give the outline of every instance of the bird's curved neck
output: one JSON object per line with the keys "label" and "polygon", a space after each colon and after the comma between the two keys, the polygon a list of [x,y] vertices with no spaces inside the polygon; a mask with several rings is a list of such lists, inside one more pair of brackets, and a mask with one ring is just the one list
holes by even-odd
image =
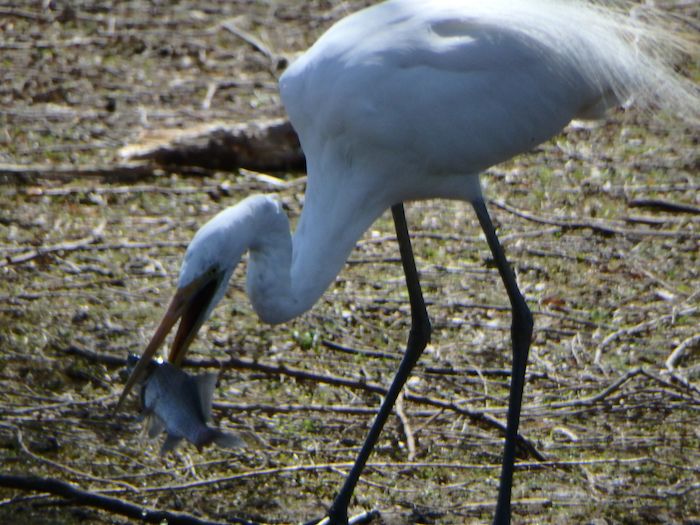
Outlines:
{"label": "bird's curved neck", "polygon": [[306,193],[304,207],[295,232],[291,235],[287,217],[280,209],[277,215],[257,222],[260,226],[250,245],[247,278],[247,289],[249,298],[257,314],[263,321],[275,324],[289,320],[309,310],[317,301],[337,276],[358,239],[382,211],[382,207],[378,205],[369,210],[362,207],[347,205],[354,199],[344,199],[341,193],[337,199],[328,199],[326,191],[323,195],[315,195],[313,187],[308,187]]}

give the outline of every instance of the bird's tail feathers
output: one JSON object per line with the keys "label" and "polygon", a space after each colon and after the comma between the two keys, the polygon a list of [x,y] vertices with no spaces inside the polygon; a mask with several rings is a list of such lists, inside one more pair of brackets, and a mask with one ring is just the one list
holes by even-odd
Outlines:
{"label": "bird's tail feathers", "polygon": [[[675,115],[688,123],[700,124],[700,90],[692,78],[692,67],[697,72],[700,53],[700,40],[697,23],[670,6],[662,10],[630,0],[491,0],[487,2],[474,1],[470,7],[480,16],[499,24],[519,30],[543,45],[553,47],[561,58],[564,69],[576,63],[581,78],[592,83],[595,90],[604,95],[599,104],[585,111],[581,118],[596,118],[611,106],[628,103],[640,107],[656,108]],[[682,71],[688,64],[691,70],[684,75]],[[451,3],[456,0],[432,0]]]}
{"label": "bird's tail feathers", "polygon": [[[662,11],[651,6],[631,2],[627,0],[589,2],[583,16],[576,19],[582,29],[576,32],[579,38],[568,38],[570,48],[566,51],[578,55],[586,77],[600,83],[604,92],[610,91],[615,97],[607,97],[602,102],[629,104],[640,107],[657,108],[674,115],[691,124],[700,125],[700,88],[689,77],[692,73],[681,74],[684,65],[697,68],[700,46],[697,29],[692,21],[672,11]],[[559,41],[568,41],[564,36]]]}

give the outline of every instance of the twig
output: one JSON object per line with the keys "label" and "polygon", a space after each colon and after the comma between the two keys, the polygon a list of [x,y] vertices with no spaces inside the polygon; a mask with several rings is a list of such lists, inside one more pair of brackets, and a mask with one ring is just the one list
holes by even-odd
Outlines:
{"label": "twig", "polygon": [[693,345],[700,342],[700,333],[697,333],[692,336],[686,339],[676,346],[671,353],[667,359],[665,365],[668,370],[672,372],[675,368],[679,360],[684,357],[686,350]]}
{"label": "twig", "polygon": [[132,492],[138,492],[137,488],[125,482],[116,481],[97,477],[85,472],[79,471],[65,465],[53,461],[33,453],[28,449],[23,440],[22,433],[20,429],[15,426],[17,441],[22,451],[28,456],[38,462],[46,464],[61,471],[65,472],[97,482],[117,485],[125,488]]}
{"label": "twig", "polygon": [[401,355],[384,352],[375,351],[358,349],[346,346],[327,340],[321,340],[321,345],[327,348],[350,354],[361,355],[367,357],[399,360],[401,359]]}
{"label": "twig", "polygon": [[[47,254],[59,252],[84,251],[107,251],[129,249],[136,249],[171,248],[169,247],[184,248],[189,244],[185,241],[163,241],[131,242],[111,243],[107,244],[101,243],[97,244],[98,238],[87,237],[76,241],[45,246],[13,257],[9,256],[4,260],[0,260],[0,267],[11,265],[24,263]],[[14,252],[16,249],[9,249],[8,252]]]}
{"label": "twig", "polygon": [[[186,490],[204,487],[236,481],[255,477],[275,475],[299,472],[337,471],[337,469],[349,469],[354,465],[351,463],[325,463],[323,464],[308,464],[258,469],[220,477],[199,480],[183,483],[166,485],[160,484],[156,486],[148,487],[141,489],[141,493],[150,493],[168,491]],[[368,464],[369,467],[376,466],[373,464]]]}
{"label": "twig", "polygon": [[[385,396],[387,391],[385,387],[367,382],[362,379],[350,379],[291,368],[284,365],[271,365],[252,360],[230,357],[225,361],[212,360],[185,360],[183,366],[203,366],[224,369],[230,368],[252,370],[271,375],[284,375],[302,380],[311,381],[354,389],[359,389]],[[456,403],[420,395],[406,393],[406,399],[412,402],[420,403],[451,411],[466,417],[475,423],[489,428],[498,430],[501,434],[505,434],[506,426],[503,422],[484,412],[473,410],[460,406]],[[71,345],[64,352],[117,366],[125,366],[126,362],[125,358],[119,358],[100,354]],[[527,438],[518,433],[518,445],[532,456],[541,461],[546,459]]]}
{"label": "twig", "polygon": [[76,356],[84,358],[94,362],[105,364],[109,366],[121,367],[125,367],[127,363],[126,357],[119,357],[108,354],[99,353],[72,345],[62,350],[68,355]]}
{"label": "twig", "polygon": [[0,260],[0,268],[5,266],[25,263],[32,260],[52,253],[61,252],[73,251],[81,249],[90,244],[98,242],[101,238],[100,234],[91,233],[91,234],[78,240],[39,247],[33,250],[14,256],[9,256],[4,260]]}
{"label": "twig", "polygon": [[380,517],[380,513],[377,509],[373,510],[362,513],[350,518],[347,525],[359,525],[363,524],[368,523],[374,519]]}
{"label": "twig", "polygon": [[622,376],[596,395],[583,399],[575,404],[593,404],[604,399],[614,392],[620,389],[621,386],[635,376],[644,373],[644,370],[640,367],[629,371]]}
{"label": "twig", "polygon": [[603,400],[622,387],[627,381],[636,376],[644,373],[643,368],[636,368],[627,372],[612,383],[607,387],[595,395],[585,398],[572,401],[553,403],[545,405],[541,405],[528,407],[527,414],[531,415],[532,412],[536,412],[542,410],[547,410],[563,408],[569,408],[579,406],[585,406],[592,405]]}
{"label": "twig", "polygon": [[[256,370],[271,375],[285,375],[303,380],[307,380],[355,389],[360,389],[386,396],[387,388],[379,385],[368,383],[362,379],[350,379],[289,368],[284,365],[277,366],[264,364],[254,361],[230,357],[229,359],[219,362],[211,360],[209,366],[219,367],[223,369],[231,368]],[[455,412],[477,423],[496,430],[505,435],[506,429],[505,424],[487,413],[464,408],[455,403],[420,395],[406,393],[405,398],[412,402],[422,403]],[[518,444],[531,455],[541,461],[545,460],[544,456],[539,452],[529,440],[518,434]]]}
{"label": "twig", "polygon": [[[221,187],[222,183],[218,182],[213,184],[204,184],[197,186],[169,187],[153,184],[132,184],[124,186],[109,186],[91,187],[87,188],[83,186],[75,187],[29,187],[22,192],[23,194],[34,197],[43,196],[63,196],[77,194],[102,195],[156,193],[167,195],[205,194]],[[227,184],[226,189],[230,191],[237,191],[250,188],[246,185],[232,184]],[[166,217],[164,220],[171,220]]]}
{"label": "twig", "polygon": [[568,218],[553,218],[537,216],[531,213],[520,210],[502,201],[494,199],[489,199],[489,203],[518,217],[534,222],[542,224],[555,225],[565,229],[591,229],[592,231],[607,235],[640,236],[669,237],[686,237],[692,239],[696,239],[700,238],[700,233],[684,230],[675,231],[671,230],[633,229],[627,229],[614,225],[610,221],[592,220],[584,220]]}
{"label": "twig", "polygon": [[674,489],[668,491],[661,496],[674,496],[676,497],[685,496],[691,492],[700,491],[700,482],[696,482],[698,483],[693,483],[687,486],[682,488]]}
{"label": "twig", "polygon": [[[250,404],[240,404],[225,402],[215,402],[211,403],[214,408],[227,411],[231,413],[246,412],[262,412],[268,414],[302,412],[326,412],[342,414],[361,415],[371,415],[376,414],[377,408],[340,405],[326,405],[304,404],[300,405],[292,404],[283,405],[277,404],[262,404],[258,403]],[[436,411],[432,411],[425,413],[421,412],[414,414],[418,416],[430,416]]]}
{"label": "twig", "polygon": [[[333,472],[343,476],[345,470],[352,468],[353,463],[345,462],[341,463],[319,463],[267,468],[248,471],[225,476],[193,481],[179,484],[159,485],[142,488],[140,493],[150,493],[165,492],[194,489],[257,477],[303,472]],[[636,464],[657,461],[647,456],[630,458],[603,458],[576,460],[547,460],[540,462],[518,462],[514,465],[517,470],[570,467],[585,465],[614,464],[618,465],[629,464]],[[412,469],[434,469],[439,468],[453,470],[466,470],[471,471],[500,469],[501,465],[497,463],[480,464],[445,462],[367,462],[366,469],[386,469],[391,468],[400,469],[404,471]],[[679,469],[686,467],[667,465]]]}
{"label": "twig", "polygon": [[[554,403],[527,407],[526,415],[530,417],[540,412],[548,410],[584,406],[591,406],[602,401],[621,388],[626,383],[636,376],[641,375],[661,385],[666,388],[679,392],[684,395],[687,395],[689,390],[697,392],[696,387],[680,380],[682,387],[666,380],[651,373],[641,367],[638,367],[628,371],[595,395],[585,398],[572,401]],[[677,380],[679,378],[672,376]]]}
{"label": "twig", "polygon": [[286,62],[284,59],[276,54],[267,46],[255,36],[248,32],[236,26],[232,20],[221,23],[221,27],[242,40],[269,59],[270,63],[274,70],[276,70],[283,66]]}
{"label": "twig", "polygon": [[628,202],[628,207],[641,207],[657,209],[663,211],[681,213],[700,214],[700,207],[688,204],[680,203],[659,199],[633,199]]}
{"label": "twig", "polygon": [[671,378],[681,384],[681,386],[671,381],[666,380],[647,371],[642,368],[641,373],[650,379],[660,384],[665,387],[676,391],[684,395],[691,391],[696,394],[700,394],[700,389],[696,386],[688,381],[683,379],[672,373]]}
{"label": "twig", "polygon": [[605,337],[597,347],[594,358],[594,363],[599,365],[603,350],[611,343],[622,336],[626,336],[645,331],[663,322],[674,319],[680,316],[690,315],[698,311],[698,307],[690,307],[679,311],[675,311],[637,324],[631,327],[619,329]]}
{"label": "twig", "polygon": [[[426,300],[426,306],[430,306],[434,305],[445,308],[476,309],[500,311],[501,312],[510,312],[511,306],[485,303],[460,301],[456,300],[434,301]],[[533,310],[533,314],[537,316],[547,316],[594,328],[604,328],[613,329],[613,325],[597,321],[593,321],[565,313],[546,310],[541,309]],[[376,298],[371,301],[371,305],[400,304],[405,304],[404,300],[389,298]],[[507,375],[511,374],[509,369]],[[482,373],[486,374],[486,372],[482,370]]]}
{"label": "twig", "polygon": [[634,271],[642,273],[652,281],[658,284],[673,294],[687,298],[688,294],[681,291],[675,286],[657,275],[645,267],[645,261],[641,261],[635,256],[628,253],[624,253],[620,250],[616,250],[616,255],[619,260],[623,261],[631,267]]}
{"label": "twig", "polygon": [[[538,507],[545,508],[552,507],[553,503],[553,498],[524,498],[522,499],[513,499],[511,502],[511,507],[516,508],[522,511],[526,514],[530,513],[535,514],[529,509],[532,507]],[[497,503],[491,501],[481,502],[470,502],[460,503],[456,508],[473,513],[493,512]],[[465,486],[468,483],[465,483],[452,485],[456,488]]]}
{"label": "twig", "polygon": [[63,40],[42,40],[27,42],[0,42],[0,49],[24,50],[37,49],[53,49],[70,47],[89,46],[104,46],[110,42],[109,39],[101,37],[85,37],[77,36]]}
{"label": "twig", "polygon": [[[0,486],[27,491],[45,492],[63,497],[70,500],[74,504],[98,508],[106,511],[149,523],[159,523],[166,522],[170,525],[227,525],[223,523],[200,519],[189,514],[159,510],[139,506],[117,498],[101,495],[78,488],[74,485],[58,479],[42,477],[0,474]],[[259,525],[253,522],[237,518],[228,517],[229,523],[234,523],[246,525]]]}
{"label": "twig", "polygon": [[[341,477],[345,476],[344,470],[352,469],[353,463],[345,462],[341,463],[307,464],[259,469],[225,476],[193,481],[185,483],[153,486],[141,489],[141,493],[187,490],[222,484],[249,478],[303,472],[334,472]],[[496,464],[486,464],[482,465],[453,463],[407,462],[369,462],[365,467],[374,469],[387,468],[413,469],[418,468],[444,468],[464,470],[488,470],[501,468]],[[515,466],[520,467],[521,463]]]}
{"label": "twig", "polygon": [[112,395],[105,395],[85,401],[77,401],[73,400],[57,402],[47,404],[14,408],[4,407],[0,408],[0,414],[10,414],[15,416],[25,414],[36,412],[43,412],[49,410],[65,407],[75,407],[99,404],[109,399]]}
{"label": "twig", "polygon": [[303,187],[307,181],[307,176],[301,176],[288,180],[258,171],[242,167],[238,169],[238,174],[241,178],[253,181],[255,183],[261,183],[273,189],[286,189],[300,186]]}
{"label": "twig", "polygon": [[[368,523],[374,519],[380,517],[380,512],[377,510],[372,510],[357,515],[348,519],[348,525],[358,525]],[[319,520],[314,520],[304,523],[304,525],[329,525],[329,517],[325,517]]]}
{"label": "twig", "polygon": [[218,86],[217,82],[210,82],[208,85],[206,94],[201,104],[201,108],[205,110],[209,109],[211,105],[211,102],[217,90]]}
{"label": "twig", "polygon": [[14,8],[4,8],[3,6],[0,10],[0,16],[22,18],[37,21],[44,23],[49,23],[53,20],[51,17],[35,12],[31,11],[18,9]]}
{"label": "twig", "polygon": [[54,166],[36,165],[20,165],[0,164],[0,180],[7,178],[14,182],[27,183],[34,183],[39,179],[46,179],[69,180],[76,178],[102,179],[111,182],[129,182],[153,176],[155,172],[153,166],[142,163],[129,163],[106,166],[83,166],[61,165]]}
{"label": "twig", "polygon": [[562,251],[547,250],[543,250],[535,248],[526,248],[525,251],[528,255],[543,257],[549,259],[562,259],[569,260],[580,263],[585,262],[591,265],[598,265],[602,264],[601,259],[597,258],[598,257],[587,256],[577,253],[573,254],[569,254]]}
{"label": "twig", "polygon": [[410,462],[414,460],[416,456],[416,448],[414,435],[408,418],[404,410],[404,401],[406,392],[404,389],[397,399],[395,405],[395,411],[401,423],[406,441],[408,452],[407,458]]}

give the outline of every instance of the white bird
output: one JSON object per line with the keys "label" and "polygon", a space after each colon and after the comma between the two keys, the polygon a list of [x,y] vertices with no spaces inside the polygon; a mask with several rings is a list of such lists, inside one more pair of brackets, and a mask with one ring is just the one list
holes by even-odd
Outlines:
{"label": "white bird", "polygon": [[[696,123],[699,113],[696,87],[673,72],[670,56],[686,44],[666,31],[656,18],[580,1],[521,0],[391,0],[352,14],[334,25],[280,77],[281,98],[306,154],[308,177],[303,210],[293,236],[281,205],[270,196],[252,196],[216,215],[197,232],[186,251],[175,295],[140,362],[147,364],[179,318],[180,322],[168,359],[179,365],[195,334],[224,294],[229,278],[244,253],[248,252],[247,293],[261,321],[280,324],[309,310],[336,277],[357,240],[386,209],[392,208],[411,306],[412,324],[405,356],[353,467],[332,505],[326,522],[347,524],[348,505],[361,472],[400,391],[430,337],[430,324],[420,289],[402,203],[410,200],[440,198],[467,200],[473,206],[495,260],[512,306],[513,365],[503,461],[494,524],[509,524],[512,479],[525,370],[533,326],[532,317],[497,238],[482,195],[479,172],[529,149],[559,133],[572,119],[600,118],[609,107],[629,101],[655,103]],[[120,404],[142,372],[137,368],[124,389]]]}

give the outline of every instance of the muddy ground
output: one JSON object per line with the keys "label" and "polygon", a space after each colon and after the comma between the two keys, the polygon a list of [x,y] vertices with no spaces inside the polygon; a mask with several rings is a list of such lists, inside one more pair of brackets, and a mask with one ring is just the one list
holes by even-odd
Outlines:
{"label": "muddy ground", "polygon": [[[283,115],[275,84],[286,60],[306,48],[330,24],[363,2],[135,1],[111,3],[74,0],[43,8],[40,2],[0,3],[0,164],[0,471],[67,481],[84,490],[151,508],[184,512],[223,522],[238,518],[273,523],[297,522],[322,516],[355,455],[403,348],[409,321],[402,276],[390,218],[385,216],[363,237],[340,276],[312,311],[292,322],[272,328],[258,322],[244,294],[244,268],[238,269],[226,298],[193,345],[192,358],[221,362],[214,415],[218,425],[246,436],[249,448],[234,452],[183,446],[174,454],[158,457],[159,442],[143,438],[134,400],[125,412],[112,412],[124,381],[122,360],[144,348],[172,293],[183,251],[195,229],[218,210],[254,192],[272,193],[284,202],[293,221],[299,216],[304,186],[303,173],[214,172],[185,168],[158,169],[130,178],[90,175],[86,166],[108,171],[120,162],[118,148],[136,142],[147,131],[188,127],[213,121],[242,122]],[[484,178],[499,233],[536,318],[520,432],[548,462],[524,453],[514,481],[514,523],[696,523],[700,521],[699,196],[697,133],[677,120],[620,110],[598,126],[570,126],[562,135],[515,161],[491,170]],[[494,427],[468,416],[469,411],[504,420],[510,360],[508,302],[470,207],[458,202],[409,204],[407,214],[435,333],[395,415],[390,419],[353,500],[351,514],[376,509],[391,523],[487,523],[495,501],[502,437]],[[40,492],[0,489],[0,523],[128,523],[130,519]]]}

